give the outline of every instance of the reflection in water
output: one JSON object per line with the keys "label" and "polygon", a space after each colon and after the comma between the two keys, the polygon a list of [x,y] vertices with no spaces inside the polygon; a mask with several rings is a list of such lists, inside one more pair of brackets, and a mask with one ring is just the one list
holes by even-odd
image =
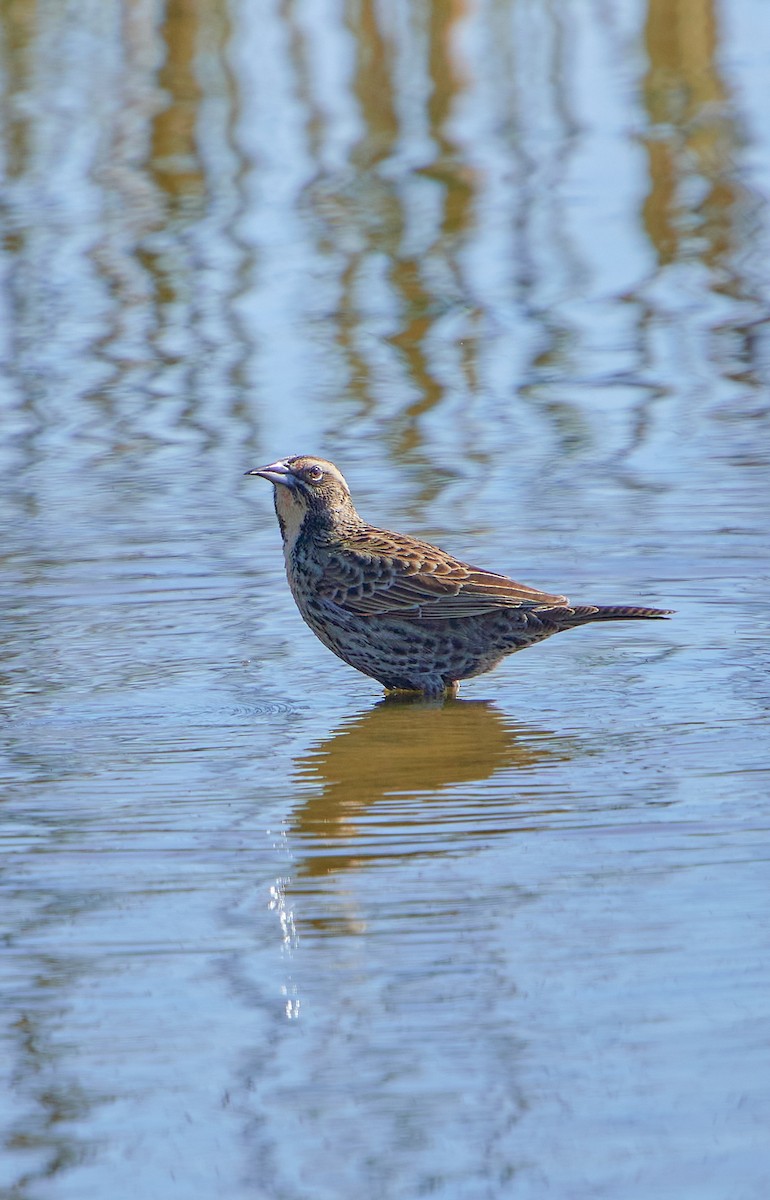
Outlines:
{"label": "reflection in water", "polygon": [[164,90],[167,100],[153,122],[151,154],[152,168],[159,185],[175,203],[179,204],[187,197],[201,196],[206,188],[198,150],[196,132],[202,89],[195,70],[201,19],[200,5],[186,0],[168,0],[160,32],[165,48],[165,60],[158,74],[157,85]]}
{"label": "reflection in water", "polygon": [[69,987],[77,986],[77,964],[70,963],[65,973],[58,957],[40,957],[33,985],[24,997],[24,1014],[14,1023],[12,1044],[6,1046],[6,1053],[13,1056],[15,1071],[24,1091],[25,1107],[33,1108],[34,1116],[27,1111],[19,1114],[2,1141],[7,1159],[27,1164],[33,1155],[43,1166],[19,1171],[12,1194],[21,1197],[30,1194],[44,1182],[62,1175],[87,1158],[89,1150],[86,1139],[73,1132],[79,1123],[85,1124],[110,1098],[107,1093],[81,1087],[74,1075],[66,1047],[58,1046],[56,1016],[63,992],[62,983]]}
{"label": "reflection in water", "polygon": [[[318,241],[321,253],[328,239],[339,262],[340,300],[333,318],[348,380],[362,414],[377,414],[384,445],[398,461],[428,462],[422,446],[422,421],[444,402],[449,371],[458,363],[471,376],[473,337],[463,321],[465,346],[458,357],[454,335],[438,354],[430,339],[447,313],[468,306],[458,257],[473,230],[472,166],[464,161],[449,131],[450,117],[459,102],[464,82],[454,35],[464,5],[430,5],[424,30],[417,11],[405,11],[404,22],[367,0],[352,19],[355,61],[350,87],[360,118],[357,138],[348,151],[351,170],[321,172],[309,181],[304,196],[324,241]],[[320,96],[309,128],[321,163],[331,158],[337,130],[323,115]],[[317,50],[298,41],[296,72],[302,81]],[[349,437],[348,420],[342,415],[332,435],[339,446]],[[419,496],[424,503],[436,492],[436,481],[427,473]]]}
{"label": "reflection in water", "polygon": [[[644,90],[651,131],[645,141],[649,159],[650,191],[644,206],[644,223],[662,266],[672,262],[685,251],[701,257],[713,272],[730,259],[734,248],[732,230],[736,191],[734,160],[737,132],[727,106],[727,93],[716,59],[717,38],[714,0],[651,0],[647,13],[645,40],[649,61]],[[701,185],[694,205],[692,187],[698,181]]]}
{"label": "reflection in water", "polygon": [[[323,789],[294,809],[289,828],[290,842],[297,855],[297,877],[326,875],[359,867],[366,861],[417,854],[467,853],[476,842],[507,831],[517,823],[513,814],[522,785],[518,772],[569,756],[560,741],[556,750],[552,735],[514,724],[489,703],[457,700],[439,704],[391,697],[350,721],[296,762],[297,780],[301,787],[320,783]],[[453,789],[455,784],[484,784],[508,769],[514,773],[494,787]]]}
{"label": "reflection in water", "polygon": [[[740,113],[724,74],[716,0],[648,0],[643,31],[647,60],[642,92],[646,113],[647,192],[641,207],[641,221],[657,260],[653,278],[628,293],[639,299],[638,340],[640,358],[660,381],[660,387],[641,397],[625,453],[629,455],[648,444],[654,435],[654,411],[663,393],[671,386],[670,363],[676,372],[689,356],[689,379],[677,381],[683,392],[691,390],[693,379],[716,368],[729,404],[742,403],[746,386],[763,387],[765,373],[755,329],[767,320],[767,300],[762,298],[764,282],[755,275],[753,255],[741,249],[761,237],[756,208],[741,168],[742,131]],[[667,320],[673,335],[671,346],[665,348]]]}
{"label": "reflection in water", "polygon": [[768,304],[762,296],[765,280],[756,270],[757,255],[744,250],[762,237],[760,212],[743,175],[740,152],[746,135],[720,60],[720,33],[715,0],[650,0],[646,15],[645,42],[649,64],[643,84],[649,131],[644,140],[649,166],[649,190],[642,209],[643,223],[657,256],[659,270],[676,263],[693,263],[715,297],[734,301],[733,310],[718,308],[707,353],[719,365],[724,377],[740,384],[764,388],[765,376],[761,345],[756,338],[757,326],[767,321]]}

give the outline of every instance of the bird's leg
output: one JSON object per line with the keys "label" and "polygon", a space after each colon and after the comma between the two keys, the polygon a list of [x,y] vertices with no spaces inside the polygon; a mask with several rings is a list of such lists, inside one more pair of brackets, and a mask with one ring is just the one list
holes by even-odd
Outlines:
{"label": "bird's leg", "polygon": [[454,680],[445,686],[445,697],[453,699],[457,697],[460,689],[460,680]]}

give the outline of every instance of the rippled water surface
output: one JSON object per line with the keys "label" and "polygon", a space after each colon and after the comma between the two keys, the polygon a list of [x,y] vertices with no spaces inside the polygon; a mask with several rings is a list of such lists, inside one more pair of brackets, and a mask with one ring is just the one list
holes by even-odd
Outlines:
{"label": "rippled water surface", "polygon": [[[3,522],[0,1195],[11,1200],[411,1200],[422,1195],[451,1200],[765,1200],[770,1179],[770,763],[767,605],[770,439],[770,10],[764,0],[429,1],[13,0],[0,8],[0,414],[0,506]],[[323,453],[341,465],[367,518],[436,541],[468,559],[584,601],[656,603],[678,609],[673,622],[583,629],[520,654],[446,704],[395,703],[326,652],[301,623],[287,590],[269,486],[244,470],[300,450]]]}

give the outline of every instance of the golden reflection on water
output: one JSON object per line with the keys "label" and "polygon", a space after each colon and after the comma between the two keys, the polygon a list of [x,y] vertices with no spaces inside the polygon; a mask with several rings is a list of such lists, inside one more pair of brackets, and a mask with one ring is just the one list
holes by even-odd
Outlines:
{"label": "golden reflection on water", "polygon": [[[338,314],[338,341],[348,363],[352,388],[367,408],[371,400],[372,372],[366,357],[359,352],[357,335],[362,317],[358,295],[362,266],[374,254],[387,256],[387,283],[400,312],[397,328],[385,336],[403,366],[411,397],[391,423],[386,436],[394,456],[401,460],[421,457],[420,419],[442,401],[445,392],[426,344],[437,319],[463,290],[456,253],[472,230],[475,189],[473,168],[462,158],[448,131],[449,117],[458,102],[466,79],[454,43],[454,29],[468,7],[461,3],[429,5],[426,15],[425,112],[426,159],[415,166],[415,172],[436,183],[437,208],[429,233],[411,249],[414,199],[405,187],[405,170],[381,170],[381,165],[397,161],[411,133],[398,106],[399,62],[405,47],[371,1],[362,4],[351,26],[355,39],[355,69],[351,87],[362,121],[362,133],[351,153],[351,161],[359,175],[361,192],[357,205],[342,191],[335,193],[334,183],[322,200],[327,231],[348,260],[342,274],[343,292]],[[469,385],[473,383],[473,339],[466,338],[462,358]],[[435,279],[442,278],[445,286],[437,290]]]}
{"label": "golden reflection on water", "polygon": [[165,92],[167,100],[155,118],[152,133],[152,166],[158,185],[176,200],[192,194],[204,194],[205,182],[202,165],[199,159],[196,131],[202,97],[202,89],[196,74],[196,58],[200,33],[200,5],[194,0],[168,0],[160,31],[165,48],[165,60],[158,74],[158,84]]}
{"label": "golden reflection on water", "polygon": [[[430,6],[428,29],[428,67],[430,90],[427,106],[428,130],[435,149],[435,157],[420,168],[423,174],[440,184],[441,205],[435,219],[435,237],[418,255],[393,256],[393,281],[395,289],[403,298],[404,319],[399,330],[390,340],[406,359],[410,378],[418,382],[420,395],[404,410],[394,449],[398,457],[409,457],[418,450],[420,441],[419,424],[421,417],[441,401],[444,390],[432,367],[425,349],[431,330],[450,296],[459,294],[462,286],[456,254],[471,231],[476,197],[475,174],[470,164],[464,161],[448,129],[450,116],[460,101],[467,79],[458,59],[455,43],[455,27],[468,6],[457,0],[453,3]],[[447,283],[443,303],[435,294],[424,269],[425,261],[443,262]],[[464,361],[472,361],[473,337],[466,339]]]}
{"label": "golden reflection on water", "polygon": [[[386,698],[369,711],[355,717],[296,761],[296,779],[301,785],[316,784],[321,788],[294,809],[289,824],[289,837],[297,854],[296,876],[320,876],[361,866],[364,860],[384,856],[446,853],[457,849],[456,838],[467,845],[508,829],[522,789],[514,773],[526,773],[535,766],[569,757],[565,741],[548,733],[511,722],[490,702],[457,700],[439,704],[395,698]],[[452,793],[454,785],[481,784],[510,769],[514,774],[498,790],[467,788]],[[442,822],[446,827],[431,835]]]}
{"label": "golden reflection on water", "polygon": [[[644,84],[644,97],[649,116],[650,133],[645,139],[649,162],[650,189],[643,210],[645,228],[663,266],[677,259],[685,248],[714,270],[732,250],[731,211],[736,203],[736,186],[732,179],[738,132],[728,110],[728,93],[717,62],[718,34],[713,0],[650,0],[645,26],[645,45],[649,59]],[[692,197],[683,193],[683,185],[695,176],[703,182],[704,189],[693,206]]]}

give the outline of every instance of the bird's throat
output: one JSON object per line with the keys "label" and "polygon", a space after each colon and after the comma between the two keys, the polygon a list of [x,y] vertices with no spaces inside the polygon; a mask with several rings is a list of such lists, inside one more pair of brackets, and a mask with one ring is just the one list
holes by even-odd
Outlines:
{"label": "bird's throat", "polygon": [[283,540],[285,557],[289,558],[293,551],[307,515],[307,507],[301,498],[297,496],[292,488],[279,485],[274,488],[274,499],[275,509]]}

